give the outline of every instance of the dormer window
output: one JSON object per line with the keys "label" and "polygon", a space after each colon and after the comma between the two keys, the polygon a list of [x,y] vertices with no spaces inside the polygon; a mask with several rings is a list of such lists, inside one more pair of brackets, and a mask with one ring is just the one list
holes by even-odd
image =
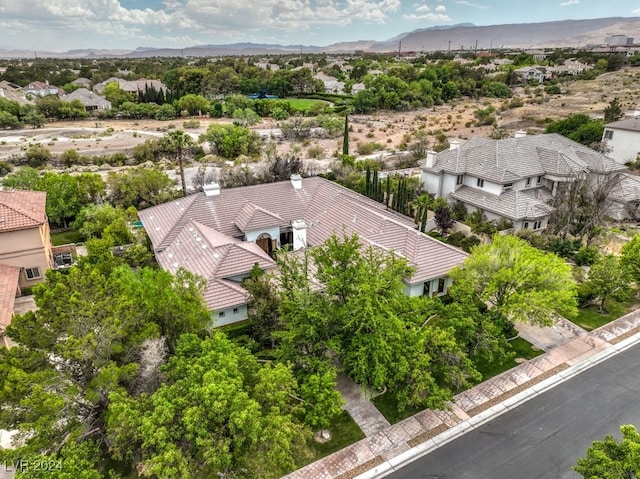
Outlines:
{"label": "dormer window", "polygon": [[537,183],[538,185],[542,183],[542,176],[538,176],[537,179],[536,185]]}
{"label": "dormer window", "polygon": [[530,187],[531,185],[531,178],[527,178],[526,180],[525,187]]}
{"label": "dormer window", "polygon": [[481,188],[484,186],[484,180],[479,178],[477,180],[477,186]]}
{"label": "dormer window", "polygon": [[503,190],[508,190],[513,189],[513,183],[508,183],[503,185]]}
{"label": "dormer window", "polygon": [[464,175],[457,175],[456,181],[456,185],[458,186],[463,184],[464,179]]}

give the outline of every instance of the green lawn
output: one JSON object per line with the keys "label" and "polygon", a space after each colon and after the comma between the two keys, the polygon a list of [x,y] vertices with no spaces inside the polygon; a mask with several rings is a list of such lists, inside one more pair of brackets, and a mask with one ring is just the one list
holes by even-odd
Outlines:
{"label": "green lawn", "polygon": [[519,363],[515,361],[518,358],[522,358],[528,360],[534,358],[544,352],[536,348],[529,342],[519,337],[517,337],[509,341],[509,342],[516,355],[513,359],[508,360],[501,363],[497,362],[478,361],[475,366],[482,375],[481,382],[498,375],[514,367]]}
{"label": "green lawn", "polygon": [[324,443],[319,443],[312,439],[309,446],[308,454],[303,457],[298,457],[296,461],[298,468],[302,467],[356,442],[365,437],[365,436],[346,410],[341,412],[329,429],[331,433],[331,439]]}
{"label": "green lawn", "polygon": [[[477,382],[484,381],[510,369],[517,365],[516,358],[531,359],[543,353],[543,351],[534,348],[530,343],[523,339],[518,337],[510,341],[511,346],[516,355],[513,359],[500,363],[493,362],[489,363],[484,361],[476,363],[476,367],[482,375],[482,380]],[[398,409],[398,402],[396,397],[389,392],[377,397],[372,401],[376,407],[387,419],[392,425],[406,418],[415,414],[425,408],[408,408],[401,412]]]}
{"label": "green lawn", "polygon": [[298,98],[287,98],[286,100],[291,106],[294,110],[305,111],[310,109],[317,104],[321,104],[330,107],[331,103],[326,101],[314,99]]}
{"label": "green lawn", "polygon": [[598,328],[632,311],[639,302],[635,296],[628,300],[620,302],[610,300],[605,303],[605,309],[608,311],[604,314],[599,313],[599,305],[591,305],[580,309],[577,317],[571,321],[588,331]]}
{"label": "green lawn", "polygon": [[51,240],[53,245],[56,246],[63,245],[71,243],[78,243],[82,241],[82,239],[79,232],[74,230],[64,231],[65,232],[53,233],[51,235]]}
{"label": "green lawn", "polygon": [[410,408],[406,408],[402,411],[398,411],[398,401],[395,395],[389,392],[385,393],[373,399],[372,402],[391,424],[394,424],[423,410],[423,407]]}

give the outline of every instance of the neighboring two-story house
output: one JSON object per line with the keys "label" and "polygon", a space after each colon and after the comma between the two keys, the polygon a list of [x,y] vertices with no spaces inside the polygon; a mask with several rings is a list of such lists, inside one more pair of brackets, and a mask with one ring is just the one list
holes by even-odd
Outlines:
{"label": "neighboring two-story house", "polygon": [[247,319],[248,294],[240,282],[248,276],[255,265],[266,271],[276,271],[276,264],[271,255],[276,249],[286,246],[293,252],[319,245],[333,234],[357,233],[362,243],[402,255],[415,270],[411,278],[405,278],[405,292],[411,296],[445,294],[450,283],[449,271],[463,262],[467,254],[419,232],[412,219],[387,209],[384,205],[320,177],[304,178],[294,175],[290,181],[226,189],[222,189],[216,184],[207,185],[204,192],[139,211],[139,217],[152,242],[156,258],[161,267],[174,273],[181,267],[206,279],[204,297],[216,325],[229,324]]}
{"label": "neighboring two-story house", "polygon": [[526,229],[541,230],[546,228],[549,216],[554,209],[549,203],[567,184],[585,176],[590,172],[605,175],[622,172],[626,169],[609,158],[581,144],[557,134],[527,136],[525,132],[518,132],[514,138],[496,140],[487,138],[474,138],[463,144],[452,142],[450,149],[439,153],[430,152],[423,166],[422,181],[427,192],[452,201],[461,201],[469,211],[481,210],[490,221],[504,218],[512,222],[515,230]]}
{"label": "neighboring two-story house", "polygon": [[48,221],[45,211],[46,193],[42,192],[22,191],[0,191],[0,337],[11,320],[13,310],[14,298],[19,295],[22,288],[31,286],[44,280],[45,271],[52,266],[52,249]]}
{"label": "neighboring two-story house", "polygon": [[604,125],[604,129],[602,141],[606,144],[608,151],[607,155],[616,161],[621,164],[636,161],[640,152],[640,116],[633,116],[635,117],[625,119],[610,123]]}
{"label": "neighboring two-story house", "polygon": [[58,87],[51,85],[47,82],[34,81],[27,85],[24,89],[25,95],[33,97],[43,97],[51,95],[58,95],[61,91]]}

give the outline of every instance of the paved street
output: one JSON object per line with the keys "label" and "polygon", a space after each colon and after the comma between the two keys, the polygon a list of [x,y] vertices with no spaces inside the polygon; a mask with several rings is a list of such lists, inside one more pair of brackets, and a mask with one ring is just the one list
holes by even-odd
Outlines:
{"label": "paved street", "polygon": [[507,413],[453,441],[386,477],[394,479],[514,479],[529,479],[540,478],[565,479],[581,477],[570,470],[578,458],[583,455],[593,440],[602,438],[609,433],[617,436],[619,425],[632,423],[640,426],[640,376],[637,369],[640,362],[640,344],[582,373]]}

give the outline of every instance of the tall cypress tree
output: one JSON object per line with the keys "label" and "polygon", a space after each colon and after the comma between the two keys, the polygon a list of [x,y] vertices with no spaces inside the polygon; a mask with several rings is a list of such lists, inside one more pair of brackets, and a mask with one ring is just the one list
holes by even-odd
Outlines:
{"label": "tall cypress tree", "polygon": [[345,117],[344,129],[343,140],[343,155],[345,156],[349,155],[349,130],[348,117],[348,113]]}

